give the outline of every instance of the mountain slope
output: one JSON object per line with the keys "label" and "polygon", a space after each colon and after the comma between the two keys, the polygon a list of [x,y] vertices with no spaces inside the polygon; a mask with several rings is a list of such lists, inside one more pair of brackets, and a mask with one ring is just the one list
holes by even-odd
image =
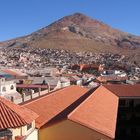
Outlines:
{"label": "mountain slope", "polygon": [[110,52],[117,53],[115,52],[128,53],[128,55],[131,51],[131,53],[140,52],[140,37],[129,34],[112,28],[109,26],[99,21],[90,18],[80,13],[75,13],[75,14],[68,16],[65,17],[53,23],[48,26],[41,29],[27,36],[22,37],[0,43],[0,46],[11,46],[9,47],[16,46],[29,46],[38,48],[52,48],[65,49],[79,51],[85,51],[106,52]]}

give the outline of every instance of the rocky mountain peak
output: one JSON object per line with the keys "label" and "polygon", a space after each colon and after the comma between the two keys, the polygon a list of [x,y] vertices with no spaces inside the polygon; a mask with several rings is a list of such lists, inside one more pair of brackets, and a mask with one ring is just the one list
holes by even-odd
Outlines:
{"label": "rocky mountain peak", "polygon": [[106,24],[102,22],[95,19],[93,19],[81,13],[74,13],[74,14],[67,16],[64,17],[45,27],[41,29],[26,36],[18,38],[8,41],[0,43],[0,46],[8,46],[12,44],[13,47],[13,43],[15,45],[14,46],[18,44],[26,44],[26,46],[38,47],[43,48],[57,48],[75,50],[86,50],[84,51],[90,50],[95,51],[100,51],[104,52],[105,51],[109,51],[114,52],[115,50],[119,50],[125,48],[124,51],[125,52],[127,47],[128,50],[140,48],[140,37],[129,34],[113,28]]}

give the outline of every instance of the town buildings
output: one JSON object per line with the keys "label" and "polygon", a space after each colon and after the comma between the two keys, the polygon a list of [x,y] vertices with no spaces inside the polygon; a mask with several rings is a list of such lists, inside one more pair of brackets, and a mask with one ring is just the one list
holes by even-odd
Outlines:
{"label": "town buildings", "polygon": [[140,66],[130,61],[129,60],[127,56],[116,54],[105,53],[101,53],[81,52],[77,53],[75,52],[71,52],[67,50],[51,49],[44,49],[27,47],[23,48],[10,47],[8,48],[1,48],[0,57],[1,57],[0,64],[1,69],[20,69],[26,73],[26,74],[31,75],[35,74],[47,76],[48,72],[44,73],[45,68],[47,72],[48,70],[49,72],[48,67],[50,67],[52,72],[50,75],[57,71],[57,73],[73,71],[80,73],[84,73],[86,72],[97,75],[102,71],[105,70],[122,70],[127,74],[128,78],[128,80],[133,80],[133,81],[138,83],[140,80],[140,76],[139,78],[140,72]]}
{"label": "town buildings", "polygon": [[[77,86],[71,86],[54,92],[49,94],[48,96],[45,96],[36,100],[23,104],[23,106],[29,108],[38,114],[39,114],[39,116],[36,121],[36,126],[39,130],[39,139],[43,140],[43,139],[48,137],[46,131],[47,129],[42,127],[46,127],[46,125],[56,117],[56,119],[60,120],[66,117],[67,114],[76,106],[86,98],[91,93],[87,93],[88,90],[85,88],[84,88]],[[66,107],[68,109],[66,113],[65,111]],[[79,103],[75,103],[77,100]]]}
{"label": "town buildings", "polygon": [[[127,57],[119,55],[104,53],[98,54],[94,54],[86,52],[80,53],[76,53],[62,50],[23,48],[9,48],[1,51],[0,54],[1,58],[0,63],[1,68],[0,77],[0,95],[14,102],[12,103],[0,97],[0,140],[4,139],[9,140],[21,140],[25,139],[30,140],[70,140],[74,139],[85,140],[125,140],[140,139],[140,126],[139,122],[140,118],[140,84],[135,84],[140,82],[140,75],[139,66],[131,64],[127,61]],[[15,90],[18,89],[19,93]]]}
{"label": "town buildings", "polygon": [[139,84],[135,85],[103,85],[97,88],[93,89],[89,91],[84,88],[76,86],[71,86],[61,90],[54,92],[51,94],[23,104],[23,106],[28,108],[40,115],[36,120],[36,126],[39,130],[39,139],[41,140],[45,139],[52,140],[68,140],[75,139],[86,140],[90,139],[101,140],[124,140],[122,139],[132,140],[133,138],[138,139],[140,138],[140,131],[139,133],[140,127],[139,123],[140,115],[140,85]]}

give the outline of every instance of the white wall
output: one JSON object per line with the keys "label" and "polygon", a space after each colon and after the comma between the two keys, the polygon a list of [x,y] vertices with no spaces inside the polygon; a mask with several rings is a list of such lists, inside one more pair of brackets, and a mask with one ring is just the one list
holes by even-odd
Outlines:
{"label": "white wall", "polygon": [[29,133],[31,134],[27,136],[26,140],[38,140],[38,130],[36,129],[31,133]]}
{"label": "white wall", "polygon": [[15,140],[15,137],[18,136],[25,136],[26,138],[26,140],[38,140],[38,131],[39,130],[35,129],[35,121],[33,121],[32,124],[32,129],[31,127],[28,131],[27,129],[27,125],[25,125],[25,126],[14,129],[10,129],[12,132],[12,136],[13,134],[12,139],[13,140]]}
{"label": "white wall", "polygon": [[[13,80],[9,81],[5,81],[4,77],[3,79],[2,77],[0,80],[0,94],[3,95],[10,93],[16,93],[17,92],[16,89],[16,84]],[[3,91],[3,89],[5,86],[6,91]],[[12,84],[14,88],[12,90],[11,88]]]}

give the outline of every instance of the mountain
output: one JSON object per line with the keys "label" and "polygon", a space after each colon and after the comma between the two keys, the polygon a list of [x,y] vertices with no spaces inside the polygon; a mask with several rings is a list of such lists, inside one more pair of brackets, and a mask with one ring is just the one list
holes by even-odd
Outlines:
{"label": "mountain", "polygon": [[131,54],[136,54],[140,55],[140,37],[124,32],[120,31],[109,26],[105,24],[104,23],[86,16],[80,13],[75,13],[75,14],[68,16],[64,17],[61,19],[29,35],[21,37],[11,40],[3,42],[0,42],[0,47],[13,47],[17,46],[24,47],[29,46],[38,48],[50,48],[65,49],[75,51],[83,51],[104,52],[118,53]]}

